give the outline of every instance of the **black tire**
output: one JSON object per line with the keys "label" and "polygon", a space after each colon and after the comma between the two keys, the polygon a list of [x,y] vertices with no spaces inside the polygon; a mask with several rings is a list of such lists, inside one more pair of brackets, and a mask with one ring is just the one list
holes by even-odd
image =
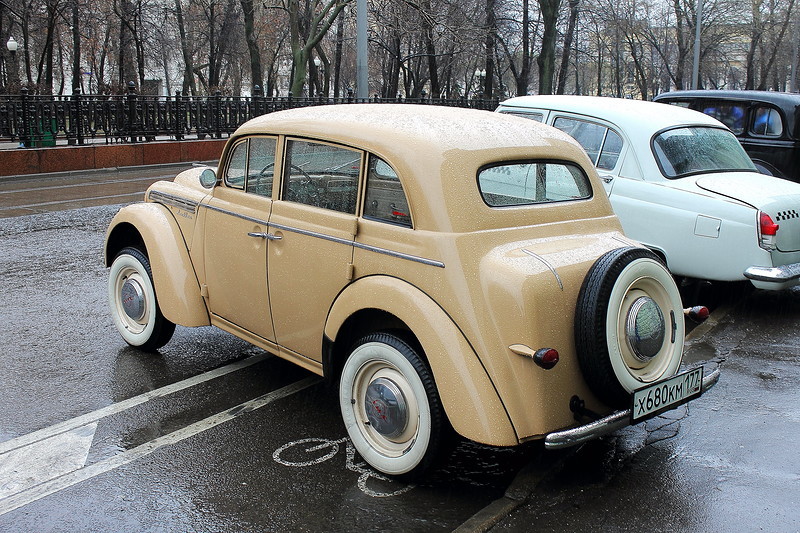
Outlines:
{"label": "black tire", "polygon": [[380,472],[409,481],[420,477],[435,463],[445,446],[448,425],[432,375],[425,362],[411,345],[392,333],[375,333],[366,336],[355,343],[343,367],[339,383],[339,395],[342,417],[353,445],[365,461]]}
{"label": "black tire", "polygon": [[153,352],[165,345],[171,339],[176,325],[164,317],[158,304],[154,287],[151,267],[147,256],[137,248],[127,247],[118,252],[111,266],[108,289],[112,317],[117,328],[124,340],[130,345],[144,351]]}
{"label": "black tire", "polygon": [[680,294],[671,275],[659,257],[648,249],[628,247],[613,250],[600,257],[591,268],[585,279],[578,298],[575,317],[575,335],[578,360],[585,380],[594,394],[607,405],[619,408],[628,406],[631,393],[642,386],[674,375],[680,365],[683,351],[684,325]]}

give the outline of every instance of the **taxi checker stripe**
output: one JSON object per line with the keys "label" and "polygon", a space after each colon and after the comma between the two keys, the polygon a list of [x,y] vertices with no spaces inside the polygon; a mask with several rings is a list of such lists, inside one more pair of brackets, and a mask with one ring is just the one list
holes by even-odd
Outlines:
{"label": "taxi checker stripe", "polygon": [[210,205],[204,204],[206,208],[259,224],[265,225],[269,227],[325,240],[354,247],[365,250],[415,262],[444,269],[445,265],[443,262],[400,252],[379,247],[369,245],[346,239],[312,231],[270,222],[233,212],[225,209]]}

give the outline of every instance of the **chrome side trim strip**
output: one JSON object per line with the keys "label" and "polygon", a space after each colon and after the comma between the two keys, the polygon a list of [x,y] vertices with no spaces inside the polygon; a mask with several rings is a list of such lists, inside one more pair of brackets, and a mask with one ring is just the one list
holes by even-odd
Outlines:
{"label": "chrome side trim strip", "polygon": [[351,246],[361,249],[427,265],[442,268],[446,267],[443,262],[369,245],[338,237],[308,230],[292,227],[247,216],[224,209],[206,204],[201,204],[206,208],[246,220],[259,224],[267,225],[271,228],[321,239],[340,244]]}
{"label": "chrome side trim strip", "polygon": [[553,266],[542,257],[539,255],[531,251],[526,249],[522,249],[522,251],[530,256],[535,258],[542,262],[553,274],[555,277],[560,289],[563,291],[564,289],[562,281],[559,275]]}
{"label": "chrome side trim strip", "polygon": [[[559,449],[574,446],[613,432],[630,425],[631,409],[625,409],[613,413],[603,418],[584,425],[560,431],[553,432],[546,435],[544,444],[546,449]],[[719,366],[703,378],[702,387],[702,393],[713,387],[719,380],[721,373]]]}
{"label": "chrome side trim strip", "polygon": [[355,241],[354,246],[358,248],[382,254],[423,264],[440,268],[445,268],[445,264],[440,261],[428,259],[417,256],[373,246],[366,245]]}
{"label": "chrome side trim strip", "polygon": [[268,225],[268,222],[257,218],[244,215],[228,210],[207,204],[200,204],[206,208],[212,210],[235,217],[249,221],[257,224]]}
{"label": "chrome side trim strip", "polygon": [[193,201],[167,193],[155,190],[151,190],[148,194],[148,200],[157,203],[161,203],[165,205],[172,206],[185,210],[195,212],[199,204],[198,202]]}

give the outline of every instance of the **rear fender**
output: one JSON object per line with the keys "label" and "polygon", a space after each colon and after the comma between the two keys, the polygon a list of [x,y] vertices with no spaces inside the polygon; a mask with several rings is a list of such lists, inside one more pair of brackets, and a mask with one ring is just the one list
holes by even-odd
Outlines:
{"label": "rear fender", "polygon": [[[420,343],[432,371],[441,400],[450,422],[456,432],[469,439],[490,445],[509,446],[519,444],[518,438],[500,397],[473,349],[451,318],[429,297],[419,289],[396,278],[385,276],[373,276],[357,280],[342,292],[332,306],[325,327],[325,337],[335,339],[348,317],[365,309],[377,309],[393,315],[407,325]],[[325,368],[326,374],[334,369]]]}
{"label": "rear fender", "polygon": [[168,209],[162,205],[154,203],[137,203],[122,208],[112,220],[106,234],[104,254],[105,265],[110,266],[119,251],[128,246],[142,248],[150,260],[154,285],[160,309],[165,317],[173,323],[189,327],[210,325],[209,314],[202,296],[199,283],[178,223]]}

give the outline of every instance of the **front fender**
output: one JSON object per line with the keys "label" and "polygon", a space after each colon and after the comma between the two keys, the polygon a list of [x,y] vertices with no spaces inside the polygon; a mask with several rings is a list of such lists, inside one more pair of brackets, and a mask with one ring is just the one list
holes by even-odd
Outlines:
{"label": "front fender", "polygon": [[417,288],[396,278],[385,276],[373,276],[356,280],[338,296],[329,313],[325,327],[325,336],[334,340],[348,317],[363,309],[378,309],[399,318],[409,327],[421,345],[432,371],[443,406],[455,431],[469,439],[490,445],[509,446],[518,444],[519,440],[498,393],[472,347],[454,322],[431,298]]}
{"label": "front fender", "polygon": [[110,266],[117,253],[126,246],[142,246],[150,261],[154,285],[160,309],[165,317],[173,323],[189,327],[210,325],[209,314],[202,296],[198,280],[179,226],[171,212],[163,205],[152,203],[137,203],[122,208],[112,220],[106,234],[104,256],[106,266]]}

